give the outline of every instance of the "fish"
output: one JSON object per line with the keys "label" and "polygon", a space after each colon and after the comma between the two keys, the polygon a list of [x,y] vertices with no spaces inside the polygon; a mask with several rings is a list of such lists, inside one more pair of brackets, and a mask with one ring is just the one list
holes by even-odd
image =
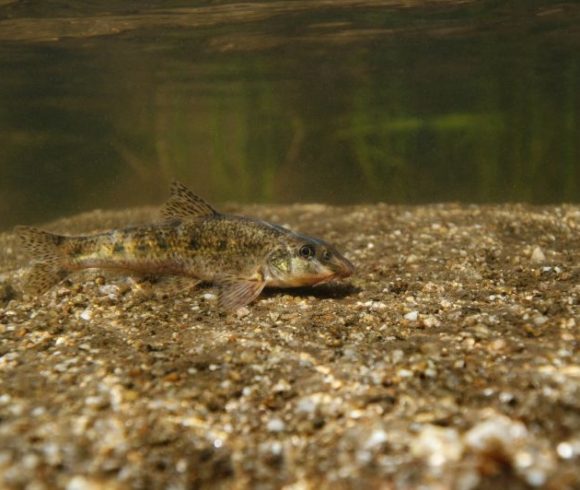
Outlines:
{"label": "fish", "polygon": [[234,311],[254,301],[266,287],[283,288],[314,286],[350,276],[355,272],[355,266],[332,245],[321,239],[301,234],[257,218],[221,213],[210,204],[179,182],[172,182],[169,198],[160,211],[161,219],[153,224],[116,229],[89,235],[69,236],[51,233],[31,226],[16,226],[15,231],[23,247],[34,259],[24,283],[24,291],[31,294],[42,294],[63,280],[72,272],[84,269],[115,269],[138,274],[187,276],[195,286],[200,282],[210,283],[218,287],[218,306],[225,311]]}

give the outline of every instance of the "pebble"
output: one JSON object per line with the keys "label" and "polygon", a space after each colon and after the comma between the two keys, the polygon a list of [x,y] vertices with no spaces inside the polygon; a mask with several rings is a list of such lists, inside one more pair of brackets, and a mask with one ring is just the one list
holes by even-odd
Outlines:
{"label": "pebble", "polygon": [[464,448],[459,434],[455,429],[449,428],[445,428],[431,425],[427,425],[422,429],[414,440],[411,445],[411,453],[416,457],[423,458],[431,466],[441,466],[455,462],[461,458]]}
{"label": "pebble", "polygon": [[531,261],[535,263],[540,263],[545,262],[546,258],[542,249],[538,246],[536,246],[533,250],[531,256]]}
{"label": "pebble", "polygon": [[93,313],[92,309],[88,308],[87,308],[81,312],[80,317],[82,319],[86,321],[90,321],[93,317]]}
{"label": "pebble", "polygon": [[478,451],[483,451],[490,450],[498,446],[506,450],[513,448],[514,445],[519,443],[528,435],[527,430],[523,423],[517,421],[513,421],[506,416],[498,415],[490,418],[476,425],[466,433],[465,439],[467,446],[472,449]]}
{"label": "pebble", "polygon": [[548,319],[547,317],[542,315],[537,315],[539,316],[535,316],[532,321],[536,326],[540,326],[544,324],[548,321]]}
{"label": "pebble", "polygon": [[[575,456],[576,452],[574,448],[574,445],[568,442],[562,442],[557,445],[557,452],[560,458],[565,459],[570,459]],[[580,452],[580,442],[578,445],[578,449]]]}
{"label": "pebble", "polygon": [[381,446],[388,441],[388,435],[386,431],[382,428],[375,428],[371,433],[367,440],[365,441],[364,445],[366,449],[374,449],[379,446]]}
{"label": "pebble", "polygon": [[387,305],[385,303],[378,301],[370,301],[363,303],[363,305],[368,308],[372,311],[382,311],[386,309],[387,309]]}
{"label": "pebble", "polygon": [[426,328],[438,327],[441,325],[441,321],[435,317],[431,315],[430,315],[423,318],[422,319],[422,323]]}
{"label": "pebble", "polygon": [[281,432],[285,430],[285,423],[280,419],[276,418],[268,421],[267,426],[267,430],[270,432]]}
{"label": "pebble", "polygon": [[297,405],[296,408],[297,413],[301,413],[312,414],[316,409],[318,404],[312,397],[308,397],[300,400]]}
{"label": "pebble", "polygon": [[418,311],[414,310],[409,312],[404,315],[404,319],[408,320],[409,321],[415,321],[417,320],[419,315]]}
{"label": "pebble", "polygon": [[250,310],[248,307],[244,306],[239,308],[238,308],[235,313],[238,318],[242,318],[247,316],[250,314]]}

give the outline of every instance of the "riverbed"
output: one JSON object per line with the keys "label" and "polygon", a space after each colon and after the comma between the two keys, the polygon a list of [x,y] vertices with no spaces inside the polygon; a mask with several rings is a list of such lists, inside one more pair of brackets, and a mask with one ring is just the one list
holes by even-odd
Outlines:
{"label": "riverbed", "polygon": [[[131,278],[94,271],[78,273],[38,298],[21,294],[20,283],[29,261],[11,232],[0,234],[0,486],[10,489],[241,488],[458,488],[577,488],[580,483],[580,362],[579,343],[580,207],[576,205],[543,206],[438,204],[421,206],[363,205],[337,207],[315,204],[230,206],[230,210],[264,218],[335,243],[358,268],[348,281],[309,289],[270,291],[235,314],[225,315],[218,311],[213,287],[190,288],[186,281],[169,278]],[[66,233],[85,233],[155,220],[155,209],[145,208],[122,211],[96,211],[49,223],[44,228]]]}

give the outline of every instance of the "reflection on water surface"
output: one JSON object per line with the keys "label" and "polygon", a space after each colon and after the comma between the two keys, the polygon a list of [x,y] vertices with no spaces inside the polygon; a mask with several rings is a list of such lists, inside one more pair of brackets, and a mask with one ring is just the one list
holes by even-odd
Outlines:
{"label": "reflection on water surface", "polygon": [[210,199],[261,202],[319,201],[339,203],[366,202],[498,201],[557,202],[579,200],[580,164],[579,159],[580,5],[554,2],[428,1],[424,2],[309,0],[242,3],[226,2],[124,2],[30,2],[3,0],[0,9],[0,229],[19,223],[38,222],[96,207],[121,207],[162,201],[170,179],[179,178]]}

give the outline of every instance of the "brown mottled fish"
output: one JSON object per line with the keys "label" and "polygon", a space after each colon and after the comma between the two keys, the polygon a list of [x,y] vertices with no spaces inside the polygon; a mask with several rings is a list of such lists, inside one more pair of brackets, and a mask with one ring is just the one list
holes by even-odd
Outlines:
{"label": "brown mottled fish", "polygon": [[145,274],[165,274],[189,276],[197,282],[206,281],[216,284],[220,288],[219,303],[224,310],[235,310],[253,301],[265,287],[289,287],[310,286],[349,276],[354,272],[354,266],[331,245],[321,240],[296,233],[277,225],[253,218],[219,213],[209,204],[176,181],[171,188],[171,197],[161,210],[162,221],[158,224],[109,231],[89,236],[62,236],[30,227],[22,226],[15,228],[22,242],[35,259],[26,281],[26,289],[31,292],[41,293],[60,281],[72,271],[89,268],[122,269]]}

